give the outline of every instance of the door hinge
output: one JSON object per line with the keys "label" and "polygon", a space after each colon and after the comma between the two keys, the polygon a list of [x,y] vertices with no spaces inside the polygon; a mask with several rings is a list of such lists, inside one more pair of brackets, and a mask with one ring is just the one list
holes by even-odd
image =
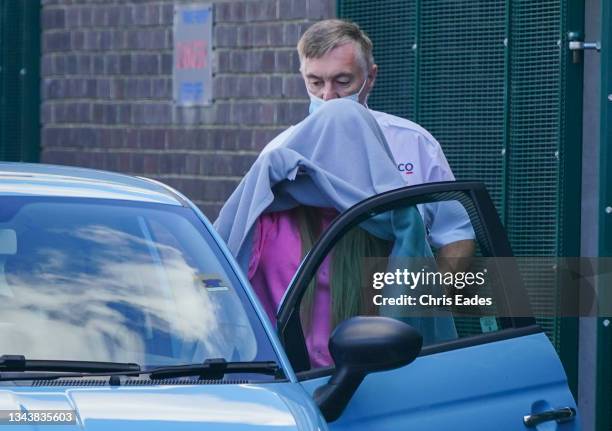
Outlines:
{"label": "door hinge", "polygon": [[568,32],[568,47],[571,52],[572,50],[572,63],[580,63],[583,57],[582,52],[585,50],[595,50],[599,52],[601,49],[601,41],[585,42],[581,33],[577,32]]}

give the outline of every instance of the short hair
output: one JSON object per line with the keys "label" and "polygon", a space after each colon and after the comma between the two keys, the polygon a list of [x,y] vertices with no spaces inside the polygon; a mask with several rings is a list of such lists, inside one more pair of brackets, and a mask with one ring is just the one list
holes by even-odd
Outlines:
{"label": "short hair", "polygon": [[368,36],[363,32],[357,24],[345,20],[335,19],[329,19],[317,22],[307,29],[298,42],[297,46],[300,62],[300,71],[305,59],[316,58],[320,58],[336,47],[343,45],[350,42],[355,44],[358,49],[358,59],[362,64],[366,73],[374,63],[372,51],[372,43]]}

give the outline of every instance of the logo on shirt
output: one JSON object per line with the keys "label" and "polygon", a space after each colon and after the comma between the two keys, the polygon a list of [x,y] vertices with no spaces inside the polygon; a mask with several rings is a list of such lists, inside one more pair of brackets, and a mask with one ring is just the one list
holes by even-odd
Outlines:
{"label": "logo on shirt", "polygon": [[414,169],[414,165],[412,163],[408,162],[404,163],[399,163],[397,166],[397,167],[399,171],[404,173],[407,175],[412,174]]}

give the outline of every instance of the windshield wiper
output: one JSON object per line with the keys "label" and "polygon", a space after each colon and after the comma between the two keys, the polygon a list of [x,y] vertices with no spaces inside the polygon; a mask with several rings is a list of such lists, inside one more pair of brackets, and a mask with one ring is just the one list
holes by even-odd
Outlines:
{"label": "windshield wiper", "polygon": [[0,358],[0,372],[50,371],[55,372],[73,372],[78,373],[85,372],[89,373],[120,372],[136,372],[140,371],[140,365],[133,363],[105,362],[85,361],[59,360],[31,360],[27,359],[22,355],[2,355]]}
{"label": "windshield wiper", "polygon": [[[111,384],[117,385],[122,384],[118,376],[139,376],[148,373],[150,380],[164,379],[187,376],[197,376],[201,379],[222,379],[226,373],[250,373],[272,375],[276,379],[283,379],[287,377],[275,361],[240,362],[227,362],[224,358],[214,359],[208,359],[203,363],[159,367],[149,370],[142,370],[138,364],[130,363],[77,361],[49,360],[27,360],[21,355],[2,355],[0,359],[0,373],[6,372],[6,376],[0,374],[0,381],[15,380],[34,380],[93,377],[111,377]],[[29,374],[28,371],[41,371],[45,374]],[[15,376],[13,372],[23,372],[24,375]],[[46,374],[49,372],[60,372],[57,374]]]}
{"label": "windshield wiper", "polygon": [[184,365],[159,367],[142,373],[143,374],[148,373],[150,379],[162,379],[187,376],[198,376],[202,379],[222,379],[225,374],[232,373],[252,373],[272,375],[276,378],[285,378],[283,371],[276,362],[272,361],[244,362],[228,362],[221,358],[216,359],[207,359],[204,363],[198,364],[188,364]]}

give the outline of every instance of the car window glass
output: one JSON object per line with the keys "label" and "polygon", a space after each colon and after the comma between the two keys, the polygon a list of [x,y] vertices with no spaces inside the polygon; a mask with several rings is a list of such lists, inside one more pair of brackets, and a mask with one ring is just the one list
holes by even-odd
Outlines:
{"label": "car window glass", "polygon": [[[417,328],[424,336],[424,345],[431,346],[439,343],[501,330],[506,324],[498,307],[501,289],[499,274],[485,258],[491,255],[490,246],[482,222],[470,200],[449,194],[443,201],[414,206],[400,203],[387,210],[370,214],[340,236],[320,264],[300,302],[299,314],[312,368],[331,366],[333,361],[327,348],[330,333],[338,323],[356,315],[384,315],[404,321]],[[467,257],[444,259],[444,244],[463,241],[470,251]],[[456,220],[450,220],[448,232],[430,224],[429,217],[445,212],[451,213]]]}
{"label": "car window glass", "polygon": [[229,361],[275,360],[270,343],[239,283],[203,225],[189,209],[164,205],[141,205],[107,201],[59,199],[38,202],[33,199],[4,198],[0,224],[0,232],[14,232],[15,248],[9,238],[0,247],[0,344],[3,354],[23,354],[30,359],[55,359],[132,362],[147,366],[202,362],[208,358],[223,358]]}

